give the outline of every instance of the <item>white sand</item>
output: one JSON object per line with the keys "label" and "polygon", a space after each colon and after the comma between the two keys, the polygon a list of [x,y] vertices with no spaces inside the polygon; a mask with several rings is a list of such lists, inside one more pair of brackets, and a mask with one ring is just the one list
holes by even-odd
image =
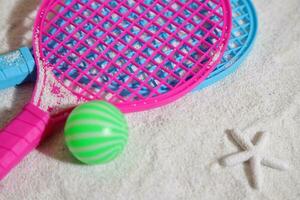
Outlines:
{"label": "white sand", "polygon": [[[130,126],[130,141],[125,153],[113,163],[102,166],[84,166],[75,163],[63,145],[62,131],[51,138],[29,156],[0,184],[0,200],[65,199],[69,200],[88,199],[204,199],[220,199],[224,200],[255,199],[300,199],[300,56],[300,0],[277,1],[254,0],[259,14],[260,28],[254,51],[236,74],[223,81],[198,93],[191,94],[180,101],[166,107],[148,112],[127,115]],[[249,187],[247,176],[248,168],[243,166],[224,168],[217,165],[217,160],[223,156],[237,151],[237,147],[229,140],[224,130],[238,128],[251,136],[257,131],[265,130],[270,132],[270,139],[266,147],[266,154],[287,160],[292,168],[286,172],[263,168],[264,184],[260,193]],[[0,51],[4,52],[18,47],[23,40],[28,44],[28,32],[20,31],[30,23],[32,9],[38,0],[0,0]],[[16,114],[29,98],[32,85],[16,89],[11,89],[0,92],[0,126],[2,126]],[[24,27],[19,23],[28,23]]]}

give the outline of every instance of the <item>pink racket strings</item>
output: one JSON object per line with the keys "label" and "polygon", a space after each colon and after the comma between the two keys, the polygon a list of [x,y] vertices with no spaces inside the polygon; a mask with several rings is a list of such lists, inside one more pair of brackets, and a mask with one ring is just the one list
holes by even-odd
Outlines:
{"label": "pink racket strings", "polygon": [[99,1],[80,0],[76,1],[53,1],[46,4],[44,12],[48,14],[37,20],[36,35],[40,36],[34,40],[40,44],[37,51],[41,52],[41,56],[60,83],[80,99],[88,100],[97,99],[104,99],[116,105],[125,112],[129,112],[157,107],[170,102],[185,94],[205,78],[213,69],[219,60],[226,46],[230,31],[230,7],[227,1],[207,0],[189,1],[185,0],[169,1],[156,1],[152,0],[138,1]]}

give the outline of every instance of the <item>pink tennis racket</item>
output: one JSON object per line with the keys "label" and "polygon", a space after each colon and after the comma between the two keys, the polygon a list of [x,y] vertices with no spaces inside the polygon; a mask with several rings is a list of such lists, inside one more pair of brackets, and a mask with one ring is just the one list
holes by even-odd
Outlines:
{"label": "pink tennis racket", "polygon": [[38,145],[52,116],[63,112],[83,102],[98,99],[105,100],[114,104],[124,112],[132,112],[145,110],[164,105],[177,99],[191,90],[207,77],[219,61],[225,49],[230,35],[231,21],[231,13],[229,0],[135,0],[44,0],[35,21],[33,40],[34,53],[38,69],[38,79],[32,99],[20,115],[15,118],[0,134],[0,178],[4,177],[22,158]]}

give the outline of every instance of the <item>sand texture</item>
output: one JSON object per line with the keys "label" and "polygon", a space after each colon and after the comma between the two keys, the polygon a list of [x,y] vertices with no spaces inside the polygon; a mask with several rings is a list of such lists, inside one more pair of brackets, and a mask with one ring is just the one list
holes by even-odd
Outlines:
{"label": "sand texture", "polygon": [[[5,180],[0,182],[0,200],[101,200],[127,199],[146,200],[241,200],[246,199],[295,200],[300,199],[300,20],[300,0],[295,0],[253,0],[258,12],[259,30],[254,50],[236,73],[222,81],[200,92],[191,94],[176,102],[165,107],[146,112],[127,115],[130,128],[129,143],[124,154],[112,163],[101,166],[87,166],[79,164],[70,155],[64,144],[62,130],[59,130],[26,158]],[[262,167],[263,181],[261,192],[249,187],[250,173],[248,165],[239,165],[232,167],[221,167],[218,162],[223,156],[240,151],[228,134],[230,129],[239,129],[250,137],[259,131],[269,131],[268,142],[264,148],[266,154],[288,162],[290,166],[289,171],[280,171]],[[30,45],[30,29],[39,0],[0,0],[0,54],[26,44]],[[0,91],[0,127],[5,126],[30,98],[33,86],[29,85]]]}

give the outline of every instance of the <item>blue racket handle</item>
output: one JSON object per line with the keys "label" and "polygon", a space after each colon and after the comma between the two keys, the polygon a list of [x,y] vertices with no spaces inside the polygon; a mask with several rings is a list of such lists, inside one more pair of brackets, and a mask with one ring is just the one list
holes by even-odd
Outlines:
{"label": "blue racket handle", "polygon": [[34,81],[36,77],[35,70],[35,62],[30,49],[26,47],[23,47],[15,51],[2,55],[0,55],[0,89],[2,89],[18,85],[27,82]]}

